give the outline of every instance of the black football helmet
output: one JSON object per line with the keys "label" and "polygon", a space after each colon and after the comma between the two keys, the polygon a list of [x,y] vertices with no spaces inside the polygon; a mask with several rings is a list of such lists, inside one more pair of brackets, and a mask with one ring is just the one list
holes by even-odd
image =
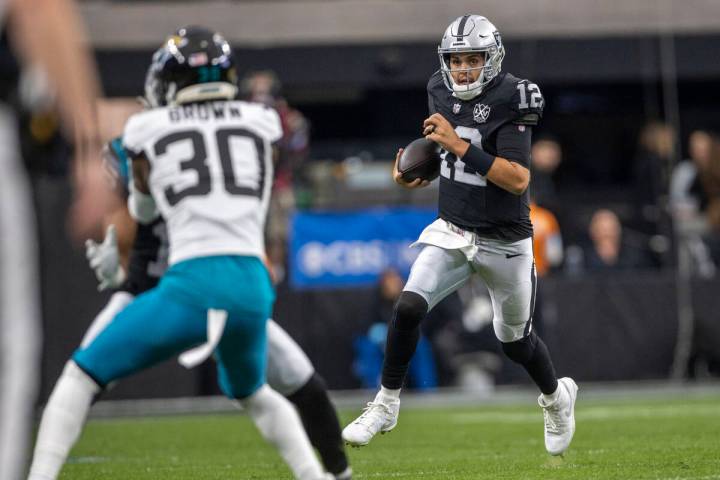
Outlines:
{"label": "black football helmet", "polygon": [[145,99],[149,107],[154,107],[216,99],[233,99],[237,93],[237,74],[230,44],[218,33],[198,26],[188,26],[178,29],[153,55],[152,62],[147,72],[145,84]]}

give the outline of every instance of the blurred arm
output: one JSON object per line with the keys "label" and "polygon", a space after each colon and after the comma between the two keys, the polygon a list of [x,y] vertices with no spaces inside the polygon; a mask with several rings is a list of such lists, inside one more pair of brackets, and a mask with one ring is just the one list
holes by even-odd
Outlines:
{"label": "blurred arm", "polygon": [[72,0],[11,0],[8,10],[12,43],[25,65],[37,65],[46,72],[55,90],[64,130],[73,138],[75,162],[72,169],[75,192],[75,200],[70,212],[70,224],[72,232],[77,240],[97,235],[107,212],[113,208],[114,197],[107,187],[100,161],[101,151],[96,106],[100,90],[95,64],[87,44],[84,27]]}
{"label": "blurred arm", "polygon": [[130,184],[130,194],[128,200],[128,207],[130,215],[140,223],[145,224],[150,223],[158,217],[159,213],[154,200],[150,192],[149,186],[147,181],[149,176],[150,164],[143,154],[132,159],[133,180]]}
{"label": "blurred arm", "polygon": [[[78,147],[87,149],[99,143],[95,108],[100,89],[94,61],[88,48],[83,25],[72,0],[15,0],[10,3],[9,10],[13,43],[26,64],[41,66],[46,72],[56,89],[60,111],[66,128],[75,135]],[[99,159],[99,155],[83,159],[93,161]]]}
{"label": "blurred arm", "polygon": [[110,212],[105,219],[105,229],[110,225],[115,225],[117,234],[117,244],[121,262],[124,267],[127,267],[129,260],[129,255],[136,236],[137,225],[128,210],[126,203],[121,201],[116,209]]}

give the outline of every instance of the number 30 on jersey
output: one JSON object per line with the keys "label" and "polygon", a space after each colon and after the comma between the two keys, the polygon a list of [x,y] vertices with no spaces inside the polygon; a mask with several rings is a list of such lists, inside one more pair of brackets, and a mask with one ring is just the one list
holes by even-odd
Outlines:
{"label": "number 30 on jersey", "polygon": [[[262,139],[255,133],[245,128],[226,128],[217,130],[215,137],[220,165],[223,176],[223,185],[225,192],[231,195],[243,195],[261,198],[264,190],[265,164],[265,147]],[[174,206],[184,198],[192,196],[203,196],[210,193],[212,186],[209,161],[213,156],[209,155],[205,139],[202,132],[194,130],[186,130],[170,134],[157,141],[154,147],[155,157],[165,155],[171,145],[189,141],[192,146],[192,154],[187,158],[179,162],[179,172],[186,172],[191,171],[195,173],[195,183],[185,186],[179,189],[172,185],[165,188],[164,193],[169,205]],[[257,164],[257,176],[258,184],[257,188],[239,184],[235,166],[241,161]],[[233,158],[233,139],[248,139],[255,149],[246,148]],[[246,177],[252,169],[246,168],[243,173]]]}

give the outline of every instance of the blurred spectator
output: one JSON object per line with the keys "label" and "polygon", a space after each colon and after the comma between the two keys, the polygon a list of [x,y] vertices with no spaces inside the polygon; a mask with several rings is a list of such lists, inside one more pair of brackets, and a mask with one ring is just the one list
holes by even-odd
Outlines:
{"label": "blurred spectator", "polygon": [[705,209],[710,226],[716,231],[720,231],[720,141],[713,139],[709,148],[710,149],[707,167],[702,170],[698,169],[698,174],[699,180],[707,205]]}
{"label": "blurred spectator", "polygon": [[714,244],[714,232],[708,232],[709,223],[706,217],[708,206],[716,202],[710,197],[719,193],[712,169],[713,155],[718,146],[718,140],[708,132],[696,129],[689,137],[688,144],[690,158],[679,163],[673,170],[670,181],[670,209],[675,225],[676,231],[681,234],[679,238],[684,244],[692,260],[693,271],[705,278],[712,278],[717,270],[707,243]]}
{"label": "blurred spectator", "polygon": [[705,242],[709,245],[714,262],[716,265],[720,264],[720,142],[715,139],[711,144],[709,160],[707,168],[699,172],[699,180],[707,200],[707,206],[705,210],[705,218],[709,227],[707,232],[704,237]]}
{"label": "blurred spectator", "polygon": [[[533,226],[533,249],[535,261],[536,273],[539,277],[544,277],[554,268],[558,268],[563,260],[563,243],[559,225],[555,216],[551,211],[536,204],[533,198],[531,198],[530,213],[530,219]],[[543,316],[543,297],[541,289],[536,288],[535,302],[533,316],[533,325],[537,334],[544,338],[545,330],[545,322]]]}
{"label": "blurred spectator", "polygon": [[[285,244],[288,236],[289,218],[297,203],[308,204],[308,200],[301,200],[308,197],[302,193],[306,191],[303,173],[303,167],[309,153],[309,123],[302,113],[290,106],[282,96],[282,86],[276,74],[268,70],[250,72],[240,82],[240,97],[245,100],[262,103],[277,110],[283,127],[283,137],[278,143],[278,153],[275,163],[275,176],[267,223],[268,259],[278,273],[285,272],[286,254]],[[277,279],[282,282],[284,274]]]}
{"label": "blurred spectator", "polygon": [[245,100],[262,103],[277,110],[283,126],[283,137],[278,144],[279,150],[279,157],[276,161],[275,172],[275,190],[284,191],[291,188],[308,156],[309,150],[309,122],[302,113],[291,107],[283,97],[281,91],[282,87],[278,78],[274,72],[267,70],[249,73],[240,83],[240,95]]}
{"label": "blurred spectator", "polygon": [[623,236],[623,228],[617,215],[609,209],[599,209],[593,215],[589,227],[589,234],[591,245],[584,254],[584,265],[587,270],[598,271],[644,268],[653,266],[648,249],[639,241],[630,242]]}
{"label": "blurred spectator", "polygon": [[531,193],[534,199],[537,204],[555,210],[559,205],[559,201],[553,176],[562,161],[562,149],[558,142],[551,138],[541,138],[533,144],[531,151],[531,174],[532,180],[531,189]]}
{"label": "blurred spectator", "polygon": [[533,248],[537,273],[541,277],[547,275],[551,269],[559,267],[563,259],[563,244],[559,224],[554,214],[549,210],[538,205],[533,201],[531,201],[530,210],[530,217],[533,228]]}
{"label": "blurred spectator", "polygon": [[640,207],[640,219],[650,231],[654,232],[660,217],[661,197],[666,194],[669,177],[669,170],[674,161],[676,148],[676,133],[673,127],[665,123],[654,121],[645,125],[640,134],[638,150],[634,163],[634,181],[636,192],[636,199]]}
{"label": "blurred spectator", "polygon": [[709,132],[701,130],[692,131],[688,141],[689,158],[677,164],[673,170],[670,180],[670,201],[674,211],[686,211],[695,212],[707,209],[708,195],[704,188],[702,178],[706,177],[710,167],[713,148],[713,143],[717,141]]}
{"label": "blurred spectator", "polygon": [[[375,302],[370,312],[369,327],[366,335],[356,338],[354,342],[356,357],[353,367],[353,371],[360,380],[364,388],[374,388],[379,387],[383,361],[388,322],[392,321],[394,304],[402,291],[404,284],[403,280],[394,269],[386,269],[379,278]],[[412,387],[424,390],[435,388],[437,384],[437,377],[434,358],[430,342],[422,334],[410,364],[408,379]]]}

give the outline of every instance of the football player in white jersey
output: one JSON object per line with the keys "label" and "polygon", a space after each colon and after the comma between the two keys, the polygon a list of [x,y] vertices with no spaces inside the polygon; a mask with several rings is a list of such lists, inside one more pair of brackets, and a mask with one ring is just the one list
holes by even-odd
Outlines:
{"label": "football player in white jersey", "polygon": [[[105,239],[100,243],[90,240],[86,242],[87,257],[100,283],[98,290],[110,288],[115,290],[105,307],[98,314],[88,329],[79,348],[84,348],[104,330],[112,319],[138,296],[156,286],[167,269],[168,240],[166,227],[161,217],[149,224],[138,224],[131,219],[125,202],[119,201],[118,208],[107,217],[108,228]],[[341,438],[338,417],[330,399],[323,379],[315,370],[310,360],[300,347],[277,323],[270,319],[267,324],[268,350],[267,381],[271,388],[285,396],[297,408],[311,442],[317,450],[326,469],[335,476],[335,480],[351,480],[352,474]],[[119,199],[127,199],[129,184],[132,180],[130,173],[131,163],[122,144],[122,136],[109,141],[103,152],[104,163],[114,183]]]}
{"label": "football player in white jersey", "polygon": [[[40,367],[40,303],[33,204],[28,178],[20,156],[14,112],[6,102],[7,89],[0,92],[0,252],[0,386],[0,479],[17,480],[24,476]],[[74,174],[75,198],[71,220],[74,236],[84,239],[101,220],[108,195],[98,159],[100,148],[94,111],[99,88],[93,60],[84,45],[82,24],[71,0],[0,0],[0,31],[7,30],[9,41],[0,48],[12,48],[13,54],[18,57],[23,69],[35,68],[43,71],[55,93],[65,132],[74,136],[75,156]],[[15,72],[1,71],[1,75],[7,80]]]}
{"label": "football player in white jersey", "polygon": [[140,295],[88,343],[76,351],[55,388],[43,416],[29,480],[56,479],[68,453],[80,433],[93,397],[110,383],[182,352],[182,362],[193,365],[213,354],[217,362],[219,382],[223,392],[245,408],[263,436],[275,446],[297,479],[330,479],[317,460],[297,414],[288,401],[265,384],[267,337],[266,321],[271,312],[274,294],[267,269],[263,266],[264,246],[263,231],[272,180],[272,144],[281,137],[281,126],[276,112],[263,106],[236,101],[236,74],[230,45],[218,34],[196,26],[179,29],[154,56],[145,94],[154,108],[132,116],[127,123],[122,141],[134,164],[128,204],[132,216],[140,223],[153,222],[160,214],[166,221],[170,245],[169,268],[156,287]]}

